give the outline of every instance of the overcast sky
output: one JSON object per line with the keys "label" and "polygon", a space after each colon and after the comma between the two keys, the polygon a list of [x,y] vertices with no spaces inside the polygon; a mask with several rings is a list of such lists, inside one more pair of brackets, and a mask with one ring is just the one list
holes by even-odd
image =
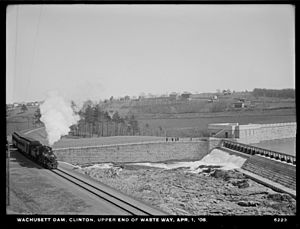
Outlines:
{"label": "overcast sky", "polygon": [[131,95],[138,95],[142,92],[156,94],[187,91],[194,92],[214,92],[218,89],[229,89],[238,91],[256,88],[295,88],[295,73],[294,7],[290,5],[200,5],[27,5],[9,6],[7,10],[7,103],[14,102],[44,100],[47,92],[56,90],[68,99],[93,99]]}

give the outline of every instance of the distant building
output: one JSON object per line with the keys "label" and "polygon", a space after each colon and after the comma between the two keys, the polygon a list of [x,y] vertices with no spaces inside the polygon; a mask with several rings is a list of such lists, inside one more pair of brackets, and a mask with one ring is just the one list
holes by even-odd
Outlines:
{"label": "distant building", "polygon": [[190,95],[189,100],[205,100],[209,102],[213,102],[213,101],[218,99],[217,95],[213,95],[210,93],[203,93],[199,94],[194,94]]}
{"label": "distant building", "polygon": [[16,107],[20,107],[22,104],[17,103],[13,103],[13,107],[16,108]]}
{"label": "distant building", "polygon": [[245,107],[245,103],[243,102],[237,102],[233,103],[232,107],[233,105],[233,108],[244,108]]}
{"label": "distant building", "polygon": [[227,90],[223,90],[223,95],[231,95],[232,94],[230,90],[229,89]]}
{"label": "distant building", "polygon": [[185,92],[181,94],[181,98],[185,99],[189,99],[192,94],[188,92]]}

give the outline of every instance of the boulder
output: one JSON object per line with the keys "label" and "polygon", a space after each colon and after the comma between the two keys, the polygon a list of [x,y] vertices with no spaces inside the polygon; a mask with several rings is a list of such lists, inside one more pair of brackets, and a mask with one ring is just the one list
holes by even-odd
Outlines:
{"label": "boulder", "polygon": [[290,195],[283,193],[270,193],[272,194],[268,194],[267,198],[274,201],[292,201],[293,197],[290,196]]}
{"label": "boulder", "polygon": [[241,179],[243,180],[239,180],[231,182],[233,185],[238,187],[239,188],[248,188],[250,186],[247,179]]}
{"label": "boulder", "polygon": [[251,201],[239,201],[237,204],[244,207],[255,207],[260,205],[259,202]]}

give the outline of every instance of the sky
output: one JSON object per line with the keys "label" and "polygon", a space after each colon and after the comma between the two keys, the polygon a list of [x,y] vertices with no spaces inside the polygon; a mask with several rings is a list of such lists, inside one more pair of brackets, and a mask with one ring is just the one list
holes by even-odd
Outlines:
{"label": "sky", "polygon": [[78,100],[90,99],[95,100],[128,95],[137,96],[142,93],[163,94],[174,92],[214,92],[218,89],[229,89],[237,91],[252,90],[256,88],[268,88],[272,89],[295,88],[295,49],[294,20],[295,14],[293,5],[252,4],[230,5],[175,5],[129,5],[78,5],[16,5],[7,7],[6,34],[6,57],[7,62],[6,75],[6,103],[18,102],[43,101],[49,92],[56,91],[67,99]]}

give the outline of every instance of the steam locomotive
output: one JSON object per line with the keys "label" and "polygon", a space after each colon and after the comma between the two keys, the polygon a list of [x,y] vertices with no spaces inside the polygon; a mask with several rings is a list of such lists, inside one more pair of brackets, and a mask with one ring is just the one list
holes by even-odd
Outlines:
{"label": "steam locomotive", "polygon": [[16,132],[15,131],[12,135],[12,142],[15,147],[22,153],[26,156],[39,164],[44,167],[48,169],[53,169],[57,168],[58,163],[56,157],[53,152],[51,147],[43,145],[38,141],[29,137],[28,137]]}

